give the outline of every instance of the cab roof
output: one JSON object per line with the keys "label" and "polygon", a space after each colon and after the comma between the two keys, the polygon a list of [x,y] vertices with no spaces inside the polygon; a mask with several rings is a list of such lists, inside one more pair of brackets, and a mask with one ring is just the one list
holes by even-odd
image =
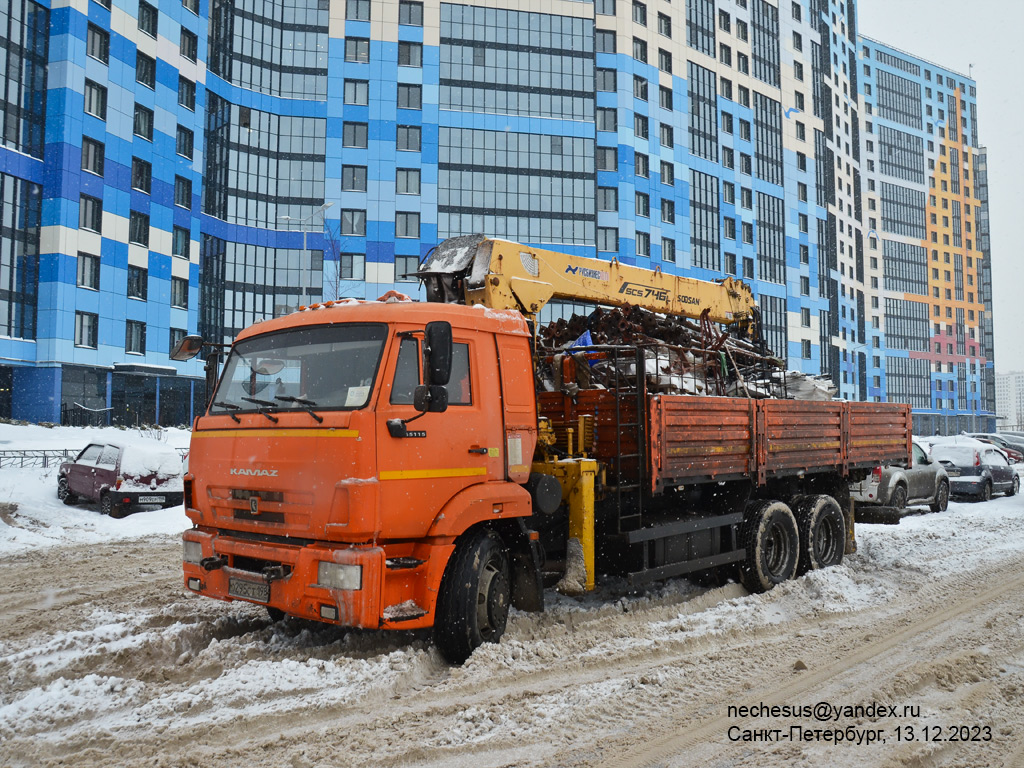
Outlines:
{"label": "cab roof", "polygon": [[340,323],[398,323],[422,326],[431,321],[446,320],[455,328],[478,330],[494,333],[529,336],[529,330],[523,314],[513,310],[495,310],[480,305],[470,306],[440,303],[433,303],[391,298],[385,301],[367,301],[347,299],[317,303],[280,317],[255,323],[237,334],[236,341],[270,332],[302,327]]}

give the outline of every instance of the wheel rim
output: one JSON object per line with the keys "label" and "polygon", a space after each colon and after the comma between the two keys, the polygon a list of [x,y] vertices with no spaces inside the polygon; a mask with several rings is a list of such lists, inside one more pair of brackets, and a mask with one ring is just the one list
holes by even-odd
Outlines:
{"label": "wheel rim", "polygon": [[943,511],[947,508],[948,504],[949,491],[947,486],[944,482],[940,487],[938,499],[938,507]]}
{"label": "wheel rim", "polygon": [[109,496],[104,496],[101,502],[101,507],[102,511],[106,514],[111,514],[113,507],[112,502]]}
{"label": "wheel rim", "polygon": [[764,549],[764,556],[765,568],[772,577],[776,578],[785,575],[786,564],[790,561],[790,538],[787,531],[778,523],[773,523],[767,532]]}
{"label": "wheel rim", "polygon": [[820,564],[829,564],[834,561],[840,536],[838,522],[831,516],[827,516],[821,520],[816,533],[814,541],[816,561]]}
{"label": "wheel rim", "polygon": [[58,499],[63,500],[68,496],[68,483],[65,478],[61,478],[58,482]]}
{"label": "wheel rim", "polygon": [[906,506],[906,491],[902,486],[898,486],[894,489],[891,501],[892,506],[898,509],[904,509]]}
{"label": "wheel rim", "polygon": [[498,592],[493,591],[495,587],[500,585],[503,578],[499,563],[495,562],[495,558],[489,558],[485,564],[480,576],[477,595],[477,624],[480,635],[486,641],[493,637],[498,630],[498,613],[502,608],[505,601]]}

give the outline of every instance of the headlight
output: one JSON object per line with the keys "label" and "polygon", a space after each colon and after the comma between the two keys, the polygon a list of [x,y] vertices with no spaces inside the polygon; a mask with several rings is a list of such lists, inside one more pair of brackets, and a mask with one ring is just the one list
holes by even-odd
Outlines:
{"label": "headlight", "polygon": [[200,542],[188,540],[183,540],[183,560],[188,563],[199,564],[202,558],[202,547]]}
{"label": "headlight", "polygon": [[361,589],[361,578],[362,566],[320,561],[318,565],[318,585],[324,587],[332,589],[355,590]]}

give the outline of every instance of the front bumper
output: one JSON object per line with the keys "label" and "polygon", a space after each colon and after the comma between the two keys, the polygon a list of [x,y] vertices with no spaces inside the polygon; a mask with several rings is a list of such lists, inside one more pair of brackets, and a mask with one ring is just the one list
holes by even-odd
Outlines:
{"label": "front bumper", "polygon": [[[192,562],[183,562],[185,586],[191,591],[225,601],[243,600],[267,605],[294,616],[353,627],[380,628],[382,584],[385,565],[384,549],[373,546],[328,546],[319,542],[297,545],[244,539],[193,529],[183,533],[183,541],[199,542],[204,562],[208,567]],[[336,589],[318,584],[318,568],[321,561],[357,566],[362,570],[357,589]]]}

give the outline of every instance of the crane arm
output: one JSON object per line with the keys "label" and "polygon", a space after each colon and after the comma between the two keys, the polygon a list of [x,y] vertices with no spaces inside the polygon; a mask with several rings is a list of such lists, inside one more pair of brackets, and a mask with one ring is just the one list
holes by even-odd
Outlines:
{"label": "crane arm", "polygon": [[745,325],[755,317],[757,305],[749,286],[731,278],[713,282],[673,275],[611,261],[586,258],[535,248],[512,242],[473,235],[448,239],[440,244],[420,265],[418,276],[425,281],[429,300],[450,303],[480,304],[495,309],[517,309],[531,319],[551,300],[558,299],[586,302],[606,306],[632,305],[667,315],[699,318],[706,310],[711,321],[724,324],[740,323]]}

